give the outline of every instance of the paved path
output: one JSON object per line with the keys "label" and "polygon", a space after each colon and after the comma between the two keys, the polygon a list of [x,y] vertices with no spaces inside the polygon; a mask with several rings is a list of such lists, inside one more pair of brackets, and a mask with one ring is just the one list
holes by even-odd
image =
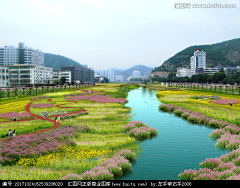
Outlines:
{"label": "paved path", "polygon": [[[40,100],[44,100],[43,99],[39,99],[34,101],[33,101],[26,105],[25,110],[25,111],[29,113],[34,117],[36,118],[30,119],[16,120],[16,122],[26,121],[30,121],[40,119],[51,122],[54,124],[53,127],[41,130],[40,130],[33,132],[25,134],[21,134],[24,135],[28,135],[35,134],[47,131],[53,129],[54,129],[60,126],[61,124],[61,123],[51,119],[48,119],[56,116],[49,116],[46,118],[42,118],[41,116],[34,114],[30,112],[30,107],[32,103]],[[61,116],[72,114],[73,114],[86,111],[87,110],[81,109],[83,110],[72,112],[73,113],[68,113]],[[59,107],[59,105],[54,105],[60,108],[78,108],[76,107]],[[8,138],[4,138],[6,139],[1,139],[0,142],[3,142],[9,140]],[[4,122],[0,122],[1,123],[14,122],[12,121],[2,121]],[[61,101],[64,102],[74,102],[72,101]],[[73,101],[76,103],[77,103],[77,101]],[[66,105],[64,104],[59,104],[62,105]],[[47,100],[50,101],[52,100]],[[16,135],[19,136],[21,135]],[[57,100],[56,102],[58,102]]]}

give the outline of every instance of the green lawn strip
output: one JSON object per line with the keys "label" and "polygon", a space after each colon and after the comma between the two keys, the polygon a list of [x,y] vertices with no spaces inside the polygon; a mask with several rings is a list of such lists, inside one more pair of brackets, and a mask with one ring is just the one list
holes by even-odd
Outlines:
{"label": "green lawn strip", "polygon": [[0,123],[0,138],[7,138],[8,130],[10,129],[13,130],[11,131],[16,130],[17,135],[25,134],[33,132],[44,129],[49,128],[53,126],[53,123],[51,122],[46,121],[39,119],[38,120],[24,121],[15,121],[4,123]]}
{"label": "green lawn strip", "polygon": [[[41,111],[43,112],[48,111],[48,116],[51,116],[50,112],[49,114],[50,111],[55,112],[59,111],[63,113],[65,112],[70,113],[77,111],[79,111],[83,108],[59,108],[55,106],[54,107],[44,108],[38,108],[30,107],[30,112],[34,114],[42,116],[41,115]],[[55,113],[54,114],[55,116]]]}

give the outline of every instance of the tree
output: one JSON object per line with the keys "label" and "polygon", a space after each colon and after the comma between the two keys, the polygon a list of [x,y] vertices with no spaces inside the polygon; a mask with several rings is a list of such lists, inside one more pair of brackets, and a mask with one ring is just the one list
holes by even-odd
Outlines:
{"label": "tree", "polygon": [[193,75],[190,79],[190,82],[197,82],[197,75]]}
{"label": "tree", "polygon": [[202,76],[202,81],[203,83],[207,82],[207,80],[209,76],[208,74],[204,73]]}
{"label": "tree", "polygon": [[143,79],[139,78],[131,78],[130,81],[141,81]]}
{"label": "tree", "polygon": [[207,80],[208,83],[212,83],[212,76],[209,76]]}
{"label": "tree", "polygon": [[226,79],[226,75],[224,73],[220,72],[218,72],[214,73],[214,75],[212,77],[212,82],[216,83],[221,82],[224,80],[225,77]]}
{"label": "tree", "polygon": [[60,80],[60,84],[63,85],[66,83],[66,78],[65,77],[61,77]]}
{"label": "tree", "polygon": [[202,81],[203,74],[198,74],[196,77],[196,81],[197,83],[201,83]]}
{"label": "tree", "polygon": [[176,73],[172,72],[168,74],[167,79],[169,82],[176,82],[177,80]]}
{"label": "tree", "polygon": [[53,84],[57,85],[61,83],[60,82],[59,80],[55,80],[54,79]]}
{"label": "tree", "polygon": [[109,83],[109,79],[105,77],[104,76],[104,81],[105,83]]}

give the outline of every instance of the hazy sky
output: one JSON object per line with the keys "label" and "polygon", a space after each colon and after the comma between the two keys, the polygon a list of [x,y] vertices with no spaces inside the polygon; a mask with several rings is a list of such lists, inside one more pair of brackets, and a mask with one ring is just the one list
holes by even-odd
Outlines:
{"label": "hazy sky", "polygon": [[[59,54],[70,58],[82,64],[86,64],[94,69],[121,68],[129,68],[135,65],[144,65],[152,67],[159,66],[164,61],[178,52],[189,46],[200,44],[210,44],[240,37],[240,0],[189,0],[185,1],[175,0],[68,0],[0,0],[0,46],[18,46],[18,42],[24,42],[26,46],[41,50],[46,53]],[[192,4],[209,4],[235,4],[237,8],[194,8]],[[191,3],[190,8],[180,9],[174,8],[176,3],[183,3]]]}

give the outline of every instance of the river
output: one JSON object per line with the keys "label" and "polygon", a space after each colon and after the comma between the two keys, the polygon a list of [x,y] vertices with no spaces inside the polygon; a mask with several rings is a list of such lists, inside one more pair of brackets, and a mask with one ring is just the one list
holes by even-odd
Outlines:
{"label": "river", "polygon": [[180,117],[174,115],[174,113],[163,112],[158,110],[158,106],[162,103],[156,98],[156,91],[147,89],[140,87],[139,89],[131,90],[128,94],[127,100],[130,101],[125,105],[132,109],[131,115],[133,116],[131,120],[143,121],[145,124],[158,130],[158,136],[151,139],[139,142],[141,150],[140,154],[137,157],[136,162],[132,163],[132,172],[124,174],[122,177],[116,178],[116,180],[178,180],[178,174],[182,172],[186,169],[199,169],[199,164],[207,158],[216,158],[227,153],[227,151],[223,149],[218,149],[215,147],[216,141],[209,138],[209,133],[210,135],[215,128],[210,128],[203,125],[193,124],[188,122]]}

